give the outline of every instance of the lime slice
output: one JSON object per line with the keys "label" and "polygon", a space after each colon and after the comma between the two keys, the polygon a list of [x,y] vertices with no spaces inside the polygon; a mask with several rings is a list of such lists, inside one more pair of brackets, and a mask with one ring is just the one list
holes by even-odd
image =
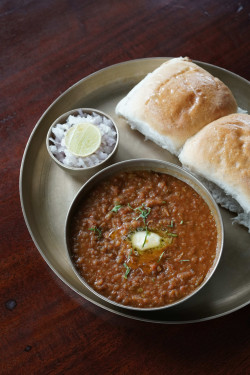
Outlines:
{"label": "lime slice", "polygon": [[101,141],[101,135],[100,131],[97,126],[90,123],[85,122],[78,124],[74,125],[66,132],[65,139],[65,144],[68,149],[72,154],[76,156],[83,157],[88,156],[92,154],[100,147]]}

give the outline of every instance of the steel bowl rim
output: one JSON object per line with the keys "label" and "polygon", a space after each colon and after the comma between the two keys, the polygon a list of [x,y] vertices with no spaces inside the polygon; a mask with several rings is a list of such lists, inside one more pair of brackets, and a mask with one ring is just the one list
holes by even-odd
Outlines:
{"label": "steel bowl rim", "polygon": [[[191,298],[202,289],[208,282],[216,271],[222,255],[224,243],[224,227],[222,217],[218,205],[207,188],[198,178],[182,167],[167,161],[156,159],[140,158],[138,159],[134,159],[124,160],[108,166],[95,174],[86,181],[76,194],[71,203],[66,216],[64,231],[64,240],[67,256],[71,266],[74,272],[83,285],[90,291],[98,297],[107,302],[119,308],[124,308],[129,310],[142,311],[157,311],[171,308],[185,302]],[[203,281],[193,292],[181,299],[174,302],[174,303],[157,307],[148,307],[142,308],[118,303],[104,296],[93,289],[78,272],[73,261],[72,261],[69,248],[68,233],[69,222],[77,204],[83,199],[82,195],[86,195],[91,189],[97,183],[105,178],[105,174],[111,176],[119,171],[123,170],[122,167],[128,168],[130,165],[134,168],[131,170],[154,170],[154,168],[146,165],[151,163],[155,164],[155,169],[159,168],[159,166],[164,166],[166,169],[169,168],[190,179],[202,192],[202,194],[194,188],[195,187],[185,180],[182,180],[194,189],[205,201],[208,204],[210,211],[213,206],[213,214],[216,220],[217,234],[218,232],[216,255],[216,260],[206,275]],[[211,203],[210,205],[204,197],[203,192],[208,198]],[[143,168],[138,166],[138,164],[143,163]]]}

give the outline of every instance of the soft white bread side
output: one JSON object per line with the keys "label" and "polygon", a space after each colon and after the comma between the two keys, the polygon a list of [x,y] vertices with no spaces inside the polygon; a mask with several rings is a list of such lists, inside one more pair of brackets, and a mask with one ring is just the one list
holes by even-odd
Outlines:
{"label": "soft white bread side", "polygon": [[[224,197],[224,201],[222,201],[222,196],[216,191],[217,197],[217,201],[232,211],[239,211],[231,206],[232,201],[228,195],[235,199],[242,208],[244,212],[239,215],[239,219],[244,219],[240,222],[250,228],[250,115],[246,114],[232,114],[221,118],[207,125],[191,138],[187,140],[179,156],[180,162],[192,172],[212,182],[222,189],[227,195],[228,199]],[[215,190],[212,185],[211,190]]]}
{"label": "soft white bread side", "polygon": [[182,146],[188,138],[192,136],[200,130],[205,125],[221,117],[231,113],[237,112],[237,104],[229,88],[217,78],[213,77],[210,73],[193,63],[187,58],[175,58],[169,60],[149,74],[132,89],[118,104],[116,108],[116,113],[126,119],[131,126],[139,131],[149,139],[174,154],[178,155]]}

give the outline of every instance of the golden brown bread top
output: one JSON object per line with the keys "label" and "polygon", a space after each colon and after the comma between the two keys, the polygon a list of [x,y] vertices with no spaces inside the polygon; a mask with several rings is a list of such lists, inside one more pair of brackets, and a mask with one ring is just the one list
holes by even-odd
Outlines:
{"label": "golden brown bread top", "polygon": [[219,119],[209,124],[186,142],[179,156],[181,162],[191,170],[214,182],[237,200],[246,212],[250,212],[250,115],[246,114],[232,114]]}
{"label": "golden brown bread top", "polygon": [[203,69],[186,58],[175,58],[167,61],[143,79],[117,106],[117,113],[126,118],[136,128],[147,136],[150,130],[157,133],[157,138],[162,137],[162,142],[163,148],[166,136],[174,145],[177,155],[180,148],[186,140],[197,132],[205,125],[225,115],[237,112],[237,104],[229,88],[217,78],[213,77],[210,73]]}
{"label": "golden brown bread top", "polygon": [[155,83],[153,92],[145,102],[144,115],[144,120],[146,120],[160,133],[164,135],[173,135],[184,140],[193,135],[206,124],[218,118],[237,111],[237,104],[231,92],[227,86],[219,80],[203,69],[189,61],[182,60],[171,69],[167,63],[162,66],[162,70],[158,73],[159,83]]}

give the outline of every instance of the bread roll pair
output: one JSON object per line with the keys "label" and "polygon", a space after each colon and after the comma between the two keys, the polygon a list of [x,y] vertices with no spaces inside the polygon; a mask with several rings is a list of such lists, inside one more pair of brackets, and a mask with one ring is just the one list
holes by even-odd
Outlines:
{"label": "bread roll pair", "polygon": [[116,113],[126,119],[132,128],[136,129],[151,140],[178,157],[183,165],[199,177],[203,178],[218,203],[239,215],[234,219],[249,228],[250,233],[250,116],[246,114],[237,114],[237,104],[230,89],[218,79],[186,58],[175,58],[166,62],[149,74],[130,91],[127,96],[120,101],[116,108]]}

